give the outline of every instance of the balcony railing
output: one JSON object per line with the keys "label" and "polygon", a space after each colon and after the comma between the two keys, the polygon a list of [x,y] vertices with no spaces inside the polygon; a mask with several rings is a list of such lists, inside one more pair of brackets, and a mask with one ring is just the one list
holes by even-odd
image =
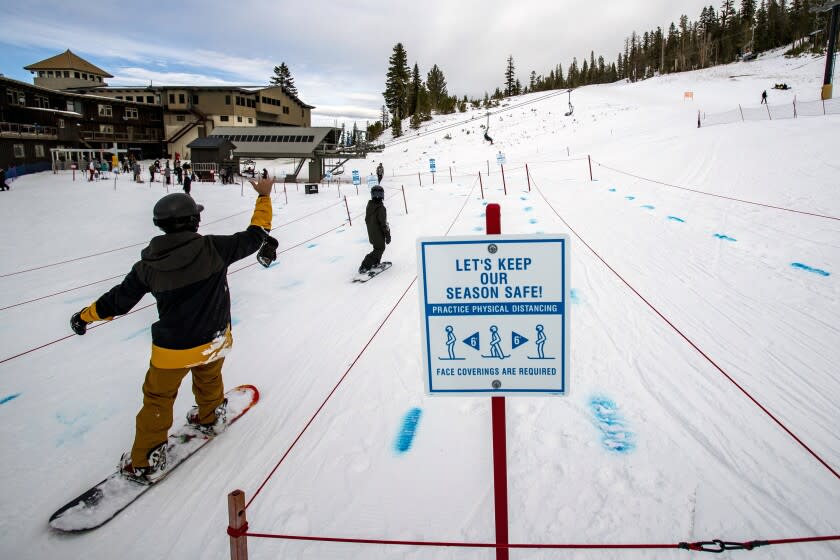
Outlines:
{"label": "balcony railing", "polygon": [[32,137],[57,137],[58,133],[58,128],[50,126],[32,125],[4,122],[0,122],[0,135],[7,136]]}
{"label": "balcony railing", "polygon": [[122,142],[155,142],[160,141],[156,135],[139,133],[114,132],[86,131],[82,131],[81,136],[85,141]]}

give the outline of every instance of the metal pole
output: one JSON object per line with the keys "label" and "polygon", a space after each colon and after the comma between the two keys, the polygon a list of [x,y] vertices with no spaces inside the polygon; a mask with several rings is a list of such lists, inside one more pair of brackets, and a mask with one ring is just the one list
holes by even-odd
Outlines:
{"label": "metal pole", "polygon": [[[744,120],[743,111],[741,106],[739,103],[739,110],[741,115],[742,121],[743,123],[745,119]],[[698,113],[699,115],[699,112]],[[699,120],[699,117],[698,118]]]}
{"label": "metal pole", "polygon": [[247,531],[247,521],[246,517],[244,492],[240,490],[235,490],[228,495],[228,502],[229,524],[228,531],[230,542],[230,554],[231,560],[248,560],[247,541],[247,537],[243,535],[234,537],[234,534]]}
{"label": "metal pole", "polygon": [[484,199],[483,182],[482,180],[480,170],[478,174],[480,183],[481,190],[481,194],[482,200]]}
{"label": "metal pole", "polygon": [[401,188],[404,200],[405,210],[406,214],[408,214],[406,197],[405,194],[404,187],[405,186],[401,185]]}
{"label": "metal pole", "polygon": [[588,155],[587,158],[588,158],[589,168],[590,180],[594,182],[592,170],[591,155]]}
{"label": "metal pole", "polygon": [[450,179],[450,183],[452,183],[452,169],[450,165],[449,169]]}
{"label": "metal pole", "polygon": [[286,186],[284,183],[284,191],[285,199],[285,203],[288,204],[288,199]]}
{"label": "metal pole", "polygon": [[418,179],[420,187],[422,187],[422,181],[420,172],[418,172]]}
{"label": "metal pole", "polygon": [[[506,447],[506,413],[504,397],[491,397],[493,462],[494,498],[494,512],[496,545],[509,545],[508,514],[507,472]],[[486,231],[487,235],[501,234],[500,215],[500,206],[496,203],[487,205],[486,216]],[[496,560],[509,560],[509,548],[496,548]]]}
{"label": "metal pole", "polygon": [[352,221],[349,210],[349,204],[348,204],[346,196],[344,197],[347,213],[348,217],[349,225],[352,226]]}
{"label": "metal pole", "polygon": [[525,166],[526,168],[526,175],[528,186],[528,190],[530,193],[531,189],[531,185],[529,171],[528,165],[527,162]]}
{"label": "metal pole", "polygon": [[505,176],[504,172],[504,168],[503,164],[500,164],[501,169],[501,173],[503,181],[503,186],[505,195],[507,195],[506,184]]}

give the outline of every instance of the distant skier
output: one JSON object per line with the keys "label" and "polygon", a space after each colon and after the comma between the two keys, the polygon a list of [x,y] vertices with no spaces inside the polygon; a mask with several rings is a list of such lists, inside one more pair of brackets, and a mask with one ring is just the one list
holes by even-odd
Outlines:
{"label": "distant skier", "polygon": [[6,182],[6,173],[5,169],[1,168],[0,169],[0,191],[6,191],[11,190],[9,186]]}
{"label": "distant skier", "polygon": [[761,104],[766,104],[767,102],[767,93],[765,89],[762,93],[761,98]]}
{"label": "distant skier", "polygon": [[165,170],[164,168],[163,173],[165,180],[165,184],[170,186],[171,182],[171,171],[169,163],[169,162],[168,158],[165,162]]}
{"label": "distant skier", "polygon": [[89,306],[74,314],[70,321],[71,328],[77,335],[85,335],[88,324],[128,313],[149,292],[157,301],[159,320],[152,325],[152,348],[150,362],[143,386],[143,405],[136,418],[135,438],[131,451],[123,454],[118,469],[124,477],[143,484],[153,483],[165,475],[168,432],[173,422],[173,408],[181,381],[191,371],[196,405],[186,418],[198,430],[207,434],[219,433],[225,428],[226,412],[222,372],[225,356],[232,346],[230,297],[227,280],[228,266],[265,246],[272,222],[271,179],[250,182],[258,194],[250,224],[244,231],[231,235],[201,235],[197,233],[203,207],[181,192],[164,196],[154,206],[153,221],[165,234],[153,238],[124,280]]}
{"label": "distant skier", "polygon": [[379,185],[371,187],[371,200],[367,203],[365,220],[370,242],[373,246],[373,250],[365,256],[358,271],[361,274],[369,272],[372,267],[379,265],[386,246],[391,243],[391,234],[387,219],[387,211],[384,205],[384,188]]}
{"label": "distant skier", "polygon": [[487,131],[485,131],[484,136],[484,138],[485,140],[490,142],[492,146],[494,144],[493,140],[489,135]]}
{"label": "distant skier", "polygon": [[376,175],[378,180],[377,183],[381,185],[384,175],[384,168],[382,163],[379,163],[376,169]]}

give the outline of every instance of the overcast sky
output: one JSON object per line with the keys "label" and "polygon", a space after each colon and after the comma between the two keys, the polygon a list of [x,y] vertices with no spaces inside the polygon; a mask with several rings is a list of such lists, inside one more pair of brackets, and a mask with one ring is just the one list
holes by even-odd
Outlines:
{"label": "overcast sky", "polygon": [[313,124],[332,124],[334,119],[366,121],[379,118],[388,60],[397,41],[405,45],[410,66],[417,62],[423,78],[434,63],[443,70],[450,94],[480,96],[502,85],[507,56],[512,54],[519,79],[526,84],[531,70],[544,75],[560,62],[565,71],[575,55],[581,63],[593,51],[612,63],[632,30],[640,32],[666,26],[683,14],[696,21],[707,0],[518,0],[443,0],[405,1],[359,0],[346,2],[309,0],[303,2],[240,0],[218,4],[212,0],[144,1],[85,0],[81,3],[52,0],[30,0],[6,4],[3,11],[0,39],[0,74],[31,83],[33,77],[21,68],[69,49],[115,76],[108,85],[240,84],[266,85],[275,65],[285,62],[289,67],[302,100],[317,107],[313,112]]}

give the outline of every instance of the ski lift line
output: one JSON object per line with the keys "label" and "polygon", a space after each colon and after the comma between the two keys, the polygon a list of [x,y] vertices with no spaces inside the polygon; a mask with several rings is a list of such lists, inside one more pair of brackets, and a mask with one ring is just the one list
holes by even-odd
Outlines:
{"label": "ski lift line", "polygon": [[394,139],[384,144],[386,148],[443,131],[470,123],[476,120],[485,118],[488,114],[493,115],[499,114],[510,111],[560,95],[568,92],[564,90],[555,92],[535,99],[526,101],[506,107],[500,109],[494,112],[489,112],[481,115],[475,116],[463,121],[459,121],[431,130],[421,132],[409,137]]}
{"label": "ski lift line", "polygon": [[840,218],[832,216],[777,206],[716,194],[651,179],[614,168],[593,160],[598,166],[619,173],[641,180],[669,187],[705,195],[734,201],[783,211],[833,220],[840,221]]}
{"label": "ski lift line", "polygon": [[567,228],[623,283],[657,315],[664,321],[711,365],[728,380],[774,422],[834,476],[840,480],[840,474],[806,444],[763,405],[745,389],[692,340],[651,303],[623,277],[590,245],[585,241],[557,211],[534,180],[533,174],[531,178],[536,189],[549,207]]}
{"label": "ski lift line", "polygon": [[[0,274],[0,278],[3,278],[52,267],[70,263],[123,250],[145,245],[149,242],[142,242],[134,244],[104,251],[70,259],[58,262],[4,274]],[[204,225],[210,225],[236,216],[245,212],[241,212],[210,222]]]}
{"label": "ski lift line", "polygon": [[[359,360],[404,299],[417,280],[417,276],[415,275],[400,297],[376,329],[367,342],[337,382],[321,404],[315,411],[252,496],[244,506],[243,511],[247,509],[265,487],[269,481],[320,413]],[[448,235],[452,228],[459,219],[464,209],[471,198],[478,180],[476,178],[464,202],[444,235]]]}
{"label": "ski lift line", "polygon": [[228,534],[233,538],[244,537],[323,542],[429,547],[509,549],[591,549],[613,550],[620,549],[678,549],[718,553],[728,550],[752,550],[758,547],[785,544],[822,542],[840,540],[840,535],[832,535],[770,540],[756,540],[740,542],[716,539],[708,541],[669,543],[643,543],[577,544],[565,543],[559,544],[501,543],[438,541],[418,541],[315,536],[305,535],[274,534],[250,532],[246,524],[241,531],[228,528]]}

